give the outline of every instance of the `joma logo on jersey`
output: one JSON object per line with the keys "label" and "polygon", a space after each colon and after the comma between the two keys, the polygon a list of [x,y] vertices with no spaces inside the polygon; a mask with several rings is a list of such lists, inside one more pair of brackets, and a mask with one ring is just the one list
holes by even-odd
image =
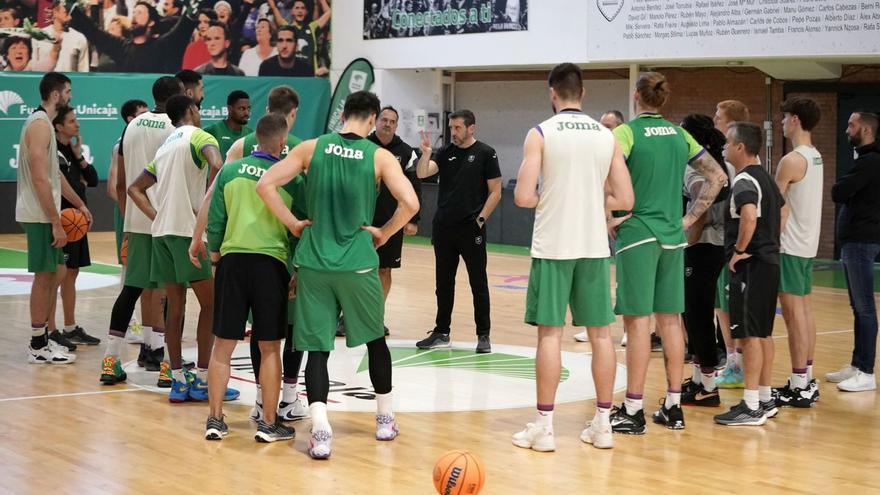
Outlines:
{"label": "joma logo on jersey", "polygon": [[239,174],[246,174],[258,178],[262,177],[265,172],[265,169],[243,163],[238,171]]}
{"label": "joma logo on jersey", "polygon": [[595,123],[577,122],[558,122],[557,131],[570,130],[585,130],[596,131],[600,130],[599,125]]}
{"label": "joma logo on jersey", "polygon": [[649,127],[645,129],[644,137],[659,136],[676,135],[677,133],[675,128],[666,126],[667,127]]}
{"label": "joma logo on jersey", "polygon": [[152,120],[146,119],[141,119],[137,122],[136,126],[141,127],[148,127],[153,128],[162,129],[166,128],[166,123],[161,121]]}
{"label": "joma logo on jersey", "polygon": [[357,150],[353,149],[330,143],[325,150],[324,153],[339,156],[343,158],[359,159],[363,159],[364,155],[362,150]]}

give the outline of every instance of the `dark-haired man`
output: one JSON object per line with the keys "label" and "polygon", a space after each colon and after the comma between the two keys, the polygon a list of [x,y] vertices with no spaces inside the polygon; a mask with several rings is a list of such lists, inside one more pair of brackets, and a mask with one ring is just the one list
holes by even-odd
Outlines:
{"label": "dark-haired man", "polygon": [[296,63],[297,45],[296,31],[294,27],[288,25],[280,27],[276,37],[276,47],[278,54],[266,59],[260,64],[259,73],[260,76],[303,77],[307,76],[307,71],[303,71]]}
{"label": "dark-haired man", "polygon": [[600,119],[600,123],[605,127],[612,130],[624,123],[625,121],[623,114],[617,110],[609,110],[602,115]]}
{"label": "dark-haired man", "polygon": [[417,176],[422,179],[440,173],[440,184],[437,209],[433,222],[432,238],[434,247],[437,308],[435,326],[428,337],[418,342],[417,347],[427,349],[450,346],[451,317],[454,304],[455,279],[460,257],[465,261],[473,298],[477,340],[476,353],[491,353],[490,330],[490,300],[487,275],[486,222],[501,199],[501,175],[497,154],[493,148],[475,139],[476,125],[474,113],[469,110],[459,110],[449,115],[449,125],[452,142],[432,155],[431,142],[427,133],[423,132],[420,146],[422,154],[417,166]]}
{"label": "dark-haired man", "polygon": [[219,144],[221,156],[225,159],[228,151],[233,144],[240,138],[253,132],[251,128],[247,127],[251,112],[251,104],[249,95],[245,92],[241,90],[235,90],[230,92],[227,98],[227,110],[228,114],[227,118],[218,122],[211,126],[205,128],[205,131],[215,137]]}
{"label": "dark-haired man", "polygon": [[183,94],[193,99],[199,109],[204,98],[204,82],[201,74],[193,70],[187,69],[179,70],[174,76],[183,83],[184,89]]}
{"label": "dark-haired man", "polygon": [[206,45],[211,58],[209,61],[197,67],[195,71],[202,74],[211,75],[244,76],[244,72],[228,60],[228,52],[230,45],[227,28],[224,24],[218,21],[213,21],[206,31],[205,40]]}
{"label": "dark-haired man", "polygon": [[[715,416],[715,422],[724,425],[761,425],[778,413],[777,405],[770,395],[773,353],[771,338],[776,312],[776,304],[780,273],[779,267],[781,210],[785,202],[775,181],[758,162],[757,157],[761,150],[763,130],[753,123],[736,122],[728,127],[724,156],[737,172],[731,186],[731,193],[725,223],[725,256],[728,261],[729,277],[729,303],[732,337],[741,340],[743,349],[745,386],[743,400],[726,412]],[[764,387],[766,400],[761,400],[760,387]]]}

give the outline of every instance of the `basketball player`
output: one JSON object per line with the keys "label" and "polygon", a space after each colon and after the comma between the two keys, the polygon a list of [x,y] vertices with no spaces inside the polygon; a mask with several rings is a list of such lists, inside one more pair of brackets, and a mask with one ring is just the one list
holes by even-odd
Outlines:
{"label": "basketball player", "polygon": [[[223,165],[217,140],[199,127],[201,123],[198,108],[192,99],[183,95],[175,95],[167,100],[167,115],[175,129],[157,151],[155,157],[130,187],[128,192],[134,203],[152,222],[152,255],[150,279],[159,286],[164,286],[167,294],[166,343],[168,349],[172,385],[169,394],[169,401],[176,403],[191,400],[203,401],[208,399],[208,367],[213,340],[211,331],[213,316],[213,282],[210,261],[203,257],[201,267],[196,268],[189,261],[188,252],[198,210],[206,192],[206,186]],[[198,353],[196,377],[191,381],[184,373],[181,352],[183,313],[187,286],[192,288],[199,302],[200,308],[197,329]],[[225,400],[234,400],[239,395],[237,391],[228,389]],[[148,197],[147,190],[155,185],[153,198]]]}
{"label": "basketball player", "polygon": [[779,412],[771,394],[771,381],[773,353],[771,338],[776,311],[776,302],[779,285],[779,262],[781,209],[785,201],[772,177],[756,160],[761,148],[763,131],[759,125],[738,122],[729,126],[724,158],[735,167],[737,174],[733,180],[725,225],[725,252],[729,269],[729,301],[732,338],[741,339],[743,349],[745,388],[742,401],[727,412],[713,417],[716,423],[724,425],[761,425]]}
{"label": "basketball player", "polygon": [[161,295],[150,278],[152,250],[152,220],[136,207],[126,192],[143,171],[148,163],[154,159],[157,151],[174,129],[164,107],[168,99],[183,92],[183,84],[176,77],[164,76],[157,79],[152,86],[152,93],[155,103],[155,109],[139,115],[130,121],[123,132],[117,158],[117,196],[124,221],[123,229],[127,238],[127,262],[124,285],[114,304],[111,314],[108,343],[102,363],[100,382],[109,386],[126,380],[126,374],[122,369],[120,358],[126,330],[134,312],[136,302],[140,297],[141,303],[144,343],[137,363],[143,363],[148,371],[159,371],[157,386],[163,388],[171,387],[169,365],[164,359],[165,337],[165,326],[161,316]]}
{"label": "basketball player", "polygon": [[[286,337],[282,359],[283,377],[282,394],[278,414],[283,421],[294,421],[308,417],[308,408],[299,397],[297,389],[298,377],[304,352],[294,349],[292,334],[292,326],[294,322],[294,305],[292,299],[287,306],[288,333]],[[299,99],[298,94],[288,86],[277,86],[269,92],[267,104],[267,113],[276,114],[283,117],[288,126],[288,132],[285,143],[279,152],[278,158],[283,159],[301,140],[289,132],[295,120]],[[202,238],[206,228],[213,189],[213,183],[206,196],[199,213],[190,248],[190,258],[193,263],[199,263],[198,254],[206,251]],[[250,341],[250,352],[257,389],[256,400],[250,416],[254,421],[260,421],[263,417],[262,389],[259,378],[261,374],[261,356],[258,338],[251,336]],[[291,182],[294,188],[293,203],[294,214],[299,218],[307,218],[305,211],[305,199],[306,175],[302,173]],[[227,164],[238,161],[240,157],[230,161],[234,157],[247,149],[247,156],[260,151],[255,132],[236,141],[227,156]],[[291,235],[287,237],[290,244],[287,263],[288,269],[293,277],[293,258],[299,239]]]}
{"label": "basketball player", "polygon": [[[295,430],[283,425],[277,411],[281,380],[280,342],[287,330],[288,285],[290,281],[286,265],[290,251],[287,229],[266,207],[255,192],[257,179],[279,160],[278,156],[286,141],[288,130],[286,119],[278,113],[268,113],[257,123],[256,132],[260,150],[242,159],[225,165],[216,179],[210,207],[208,231],[212,262],[217,262],[216,283],[216,310],[213,331],[216,337],[209,369],[209,416],[207,420],[205,438],[211,440],[220,440],[229,432],[222,411],[222,401],[230,376],[230,359],[238,341],[244,338],[245,323],[249,312],[253,311],[255,320],[251,339],[258,342],[261,352],[259,383],[266,388],[260,403],[267,407],[262,410],[255,439],[261,443],[293,439]],[[282,198],[289,209],[295,192],[292,180],[282,188]]]}
{"label": "basketball player", "polygon": [[[625,403],[612,414],[611,422],[614,432],[642,435],[646,430],[642,396],[651,351],[650,334],[650,317],[653,313],[660,329],[665,357],[668,393],[652,420],[671,429],[684,429],[685,423],[680,403],[684,352],[684,339],[679,316],[684,310],[684,264],[683,247],[687,245],[684,231],[710,207],[727,178],[718,164],[686,131],[662,118],[658,112],[671,93],[664,75],[650,71],[639,78],[634,95],[637,118],[612,130],[619,142],[632,178],[635,200],[632,216],[621,224],[616,235],[616,272],[617,286],[616,313],[623,315],[628,335],[627,356],[627,391]],[[682,217],[682,182],[687,163],[705,179],[705,185],[687,213]]]}
{"label": "basketball player", "polygon": [[[524,146],[524,159],[518,175],[515,196],[516,206],[537,209],[531,248],[532,261],[524,322],[538,326],[538,341],[536,354],[537,412],[535,423],[529,423],[524,430],[513,435],[513,445],[538,451],[555,451],[552,419],[556,392],[560,379],[561,360],[560,347],[567,306],[571,306],[573,326],[587,326],[593,351],[592,370],[597,392],[596,415],[579,437],[596,448],[611,448],[613,444],[610,416],[616,363],[614,345],[609,334],[609,324],[614,321],[610,290],[610,251],[606,237],[605,210],[630,210],[633,205],[633,189],[624,159],[612,132],[581,111],[584,91],[580,68],[569,62],[554,67],[549,76],[550,98],[556,115],[528,131]],[[540,178],[541,190],[537,190]]]}
{"label": "basketball player", "polygon": [[31,339],[28,349],[28,362],[35,364],[71,364],[77,357],[48,338],[47,325],[51,303],[66,272],[62,250],[67,241],[67,236],[61,224],[60,215],[61,196],[65,198],[84,214],[91,224],[91,213],[62,175],[59,167],[55,132],[51,122],[56,116],[59,107],[67,105],[71,99],[71,86],[69,77],[56,72],[49,72],[42,77],[39,86],[41,104],[26,120],[21,132],[17,176],[17,187],[15,217],[26,233],[28,254],[28,271],[34,274],[30,297]]}
{"label": "basketball player", "polygon": [[816,336],[816,326],[812,311],[810,297],[812,282],[813,260],[817,255],[821,225],[823,190],[823,159],[812,143],[811,132],[820,120],[820,109],[816,102],[808,98],[792,97],[781,104],[783,133],[792,143],[793,150],[784,156],[779,164],[776,175],[776,183],[785,200],[785,205],[782,209],[782,229],[780,241],[780,277],[779,298],[786,324],[792,369],[792,373],[786,385],[776,390],[776,402],[778,406],[809,407],[818,399],[818,386],[812,375]]}
{"label": "basketball player", "polygon": [[[309,455],[314,458],[328,458],[331,453],[332,429],[328,420],[326,407],[329,388],[327,360],[334,345],[336,321],[340,306],[347,320],[346,342],[349,347],[367,344],[370,375],[377,401],[376,440],[394,440],[399,431],[392,409],[391,357],[383,335],[384,307],[381,286],[377,273],[378,259],[375,248],[382,245],[408,222],[419,208],[414,190],[392,155],[365,138],[375,124],[380,108],[378,97],[361,90],[350,95],[344,104],[343,115],[345,126],[341,132],[328,134],[300,144],[283,160],[268,170],[259,181],[257,191],[272,211],[295,236],[302,236],[294,258],[298,273],[298,292],[295,298],[295,343],[297,349],[310,351],[306,367],[306,384],[312,421]],[[307,207],[309,219],[298,219],[284,202],[277,190],[304,171],[308,172]],[[378,181],[384,182],[398,202],[397,210],[390,221],[380,228],[370,226],[374,213]]]}
{"label": "basketball player", "polygon": [[199,109],[204,98],[204,85],[203,76],[194,70],[184,69],[176,73],[175,77],[183,83],[184,87],[183,94],[193,99]]}
{"label": "basketball player", "polygon": [[[730,323],[728,308],[728,280],[729,270],[722,269],[718,279],[716,291],[716,306],[719,325],[726,349],[725,367],[716,378],[716,384],[718,388],[727,389],[743,388],[743,360],[742,349],[735,340],[731,338]],[[713,119],[716,129],[726,135],[729,125],[735,122],[750,122],[750,113],[748,107],[739,100],[725,100],[718,103]],[[724,163],[728,173],[732,178],[736,172],[729,163]]]}

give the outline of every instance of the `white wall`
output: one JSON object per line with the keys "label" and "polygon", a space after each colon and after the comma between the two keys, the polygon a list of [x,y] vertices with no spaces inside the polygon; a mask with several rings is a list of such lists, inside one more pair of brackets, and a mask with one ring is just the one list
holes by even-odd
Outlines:
{"label": "white wall", "polygon": [[529,5],[528,31],[442,36],[379,40],[363,40],[363,0],[337,0],[333,13],[333,27],[332,61],[334,68],[341,69],[355,58],[364,57],[378,69],[484,67],[542,65],[554,65],[563,61],[578,63],[586,62],[587,34],[587,10],[589,2],[585,0],[530,0]]}
{"label": "white wall", "polygon": [[[504,185],[511,179],[515,178],[522,159],[522,144],[528,130],[552,115],[546,81],[539,81],[494,82],[460,82],[455,85],[456,110],[468,108],[475,113],[477,124],[477,139],[493,147],[498,153]],[[605,111],[615,109],[627,114],[628,96],[628,82],[624,80],[586,80],[585,85],[587,94],[584,104],[584,112],[596,119]]]}

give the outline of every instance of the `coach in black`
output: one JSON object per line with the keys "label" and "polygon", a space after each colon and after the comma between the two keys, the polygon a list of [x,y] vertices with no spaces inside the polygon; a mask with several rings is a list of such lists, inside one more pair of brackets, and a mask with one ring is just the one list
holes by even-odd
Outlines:
{"label": "coach in black", "polygon": [[745,387],[742,401],[726,413],[715,416],[715,422],[724,425],[763,425],[767,419],[777,414],[776,404],[771,394],[770,380],[772,371],[773,343],[771,338],[776,312],[777,293],[780,279],[780,244],[781,210],[785,202],[775,181],[759,163],[758,156],[761,150],[763,130],[756,124],[737,122],[728,127],[724,156],[735,168],[737,173],[732,182],[729,207],[725,215],[725,254],[730,272],[729,285],[729,305],[732,338],[741,339],[743,350]]}
{"label": "coach in black", "polygon": [[474,138],[476,128],[474,114],[468,110],[459,110],[449,116],[449,125],[452,142],[432,155],[430,137],[423,131],[421,145],[422,155],[417,164],[417,177],[424,178],[440,173],[437,210],[433,222],[432,240],[434,244],[437,309],[435,326],[428,337],[417,343],[417,347],[424,349],[450,346],[449,336],[454,297],[455,278],[460,256],[465,261],[474,302],[474,315],[478,340],[476,353],[491,353],[490,334],[490,304],[486,269],[487,261],[485,223],[501,199],[501,176],[497,155],[494,149]]}

